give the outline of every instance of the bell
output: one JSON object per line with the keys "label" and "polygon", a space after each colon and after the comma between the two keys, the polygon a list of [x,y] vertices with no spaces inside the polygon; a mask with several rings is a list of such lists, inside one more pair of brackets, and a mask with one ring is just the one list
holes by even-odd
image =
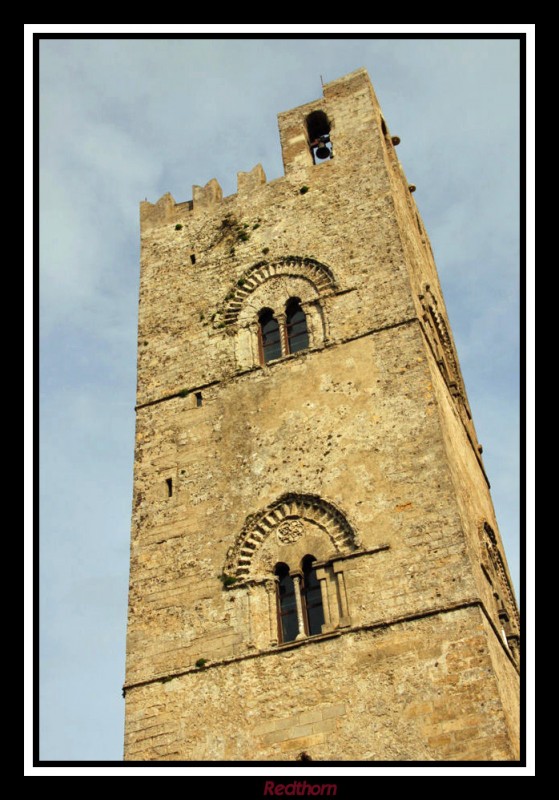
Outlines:
{"label": "bell", "polygon": [[321,143],[319,147],[317,147],[315,154],[317,158],[322,159],[322,160],[330,157],[330,151],[325,143]]}

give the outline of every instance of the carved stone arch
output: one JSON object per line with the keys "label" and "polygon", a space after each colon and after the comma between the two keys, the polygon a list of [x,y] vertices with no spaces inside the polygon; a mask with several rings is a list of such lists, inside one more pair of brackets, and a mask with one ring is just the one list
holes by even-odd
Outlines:
{"label": "carved stone arch", "polygon": [[465,403],[465,395],[463,383],[454,347],[446,321],[439,309],[438,301],[429,284],[425,284],[424,293],[419,296],[423,311],[423,320],[440,368],[447,383],[453,394],[458,395]]}
{"label": "carved stone arch", "polygon": [[299,521],[306,521],[319,528],[328,538],[332,553],[349,553],[357,550],[360,546],[357,534],[341,511],[332,503],[316,495],[292,493],[286,493],[258,513],[248,517],[234,544],[228,552],[224,569],[225,574],[233,576],[241,581],[251,577],[251,571],[254,557],[272,533],[278,534],[278,539],[286,544],[300,536]]}
{"label": "carved stone arch", "polygon": [[236,368],[242,371],[262,364],[262,354],[260,346],[259,325],[259,318],[263,309],[270,308],[280,326],[282,341],[282,357],[286,355],[286,309],[289,302],[296,298],[300,300],[301,307],[305,314],[309,341],[308,349],[322,348],[329,337],[328,318],[323,312],[320,295],[315,285],[307,277],[277,274],[258,285],[245,300],[239,312],[234,326],[230,326],[229,331],[233,331],[237,334],[233,337]]}
{"label": "carved stone arch", "polygon": [[516,632],[519,628],[520,619],[515,597],[495,534],[488,522],[484,520],[479,527],[479,533],[482,565],[490,583],[493,589],[497,589],[499,596],[503,599],[506,609]]}
{"label": "carved stone arch", "polygon": [[442,346],[445,357],[450,380],[454,382],[458,385],[459,389],[463,391],[460,374],[453,346],[445,319],[440,314],[437,307],[433,306],[431,310],[432,317],[434,321],[438,336]]}
{"label": "carved stone arch", "polygon": [[311,283],[319,295],[336,290],[337,284],[331,269],[326,265],[312,258],[295,256],[285,256],[273,261],[261,261],[248,268],[239,279],[235,288],[231,290],[224,300],[220,309],[214,318],[214,327],[226,327],[236,323],[244,302],[258,286],[275,276],[287,276],[303,278]]}

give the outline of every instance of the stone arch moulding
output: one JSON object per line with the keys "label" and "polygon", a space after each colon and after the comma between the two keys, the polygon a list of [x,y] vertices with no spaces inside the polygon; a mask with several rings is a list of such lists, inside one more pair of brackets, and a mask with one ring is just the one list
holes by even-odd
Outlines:
{"label": "stone arch moulding", "polygon": [[319,296],[329,292],[336,291],[338,287],[332,271],[328,266],[312,258],[295,256],[285,256],[272,261],[261,261],[248,268],[239,279],[235,288],[227,295],[214,319],[214,327],[222,327],[232,325],[236,323],[244,301],[258,286],[274,276],[287,276],[300,277],[309,281],[315,288]]}
{"label": "stone arch moulding", "polygon": [[493,576],[497,583],[507,607],[509,614],[516,626],[517,631],[520,626],[520,620],[518,608],[513,589],[510,582],[498,542],[495,534],[488,522],[484,520],[480,524],[478,529],[480,542],[482,563],[486,575]]}
{"label": "stone arch moulding", "polygon": [[434,349],[437,353],[437,342],[440,348],[437,359],[439,366],[448,385],[455,390],[453,394],[457,392],[460,398],[465,402],[465,391],[453,343],[445,320],[439,309],[438,301],[429,284],[425,284],[423,292],[419,297],[423,311],[423,319],[427,329],[435,338]]}
{"label": "stone arch moulding", "polygon": [[306,519],[315,523],[324,530],[332,542],[333,552],[347,554],[360,549],[360,543],[357,534],[341,511],[332,503],[316,495],[291,493],[286,493],[262,510],[248,517],[235,543],[228,552],[224,569],[224,574],[234,577],[239,581],[247,580],[250,576],[253,557],[268,537],[283,522],[288,519]]}

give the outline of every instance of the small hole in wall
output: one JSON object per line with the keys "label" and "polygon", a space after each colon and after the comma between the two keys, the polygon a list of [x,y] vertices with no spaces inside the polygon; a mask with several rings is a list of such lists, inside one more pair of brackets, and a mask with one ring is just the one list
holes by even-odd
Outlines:
{"label": "small hole in wall", "polygon": [[296,759],[297,761],[305,763],[310,762],[314,759],[310,756],[305,750],[298,755]]}
{"label": "small hole in wall", "polygon": [[203,401],[202,392],[196,392],[195,395],[196,401],[196,405],[197,407],[201,407],[203,403]]}
{"label": "small hole in wall", "polygon": [[172,497],[173,493],[173,483],[172,478],[167,478],[166,481],[167,491],[168,497]]}
{"label": "small hole in wall", "polygon": [[196,258],[195,254],[191,254],[190,257],[191,263],[193,266],[196,262]]}

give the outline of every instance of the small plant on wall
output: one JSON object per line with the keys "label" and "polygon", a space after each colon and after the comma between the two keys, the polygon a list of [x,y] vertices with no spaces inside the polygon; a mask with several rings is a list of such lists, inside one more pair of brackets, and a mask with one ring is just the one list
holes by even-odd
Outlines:
{"label": "small plant on wall", "polygon": [[219,577],[224,587],[232,586],[238,580],[233,576],[225,574],[227,573],[222,573]]}

